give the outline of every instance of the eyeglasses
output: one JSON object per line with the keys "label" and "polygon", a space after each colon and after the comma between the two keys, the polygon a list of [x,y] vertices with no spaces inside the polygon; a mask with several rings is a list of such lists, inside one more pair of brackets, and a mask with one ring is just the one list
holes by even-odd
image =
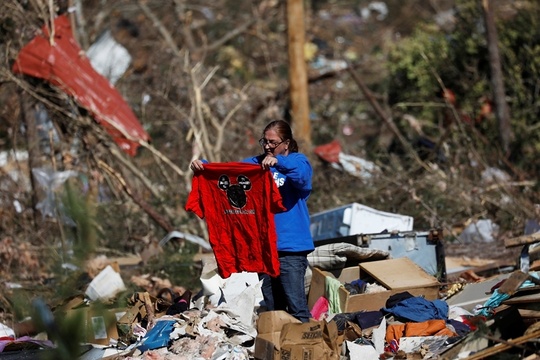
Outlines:
{"label": "eyeglasses", "polygon": [[271,148],[275,148],[279,146],[279,145],[285,141],[286,140],[284,140],[280,142],[275,142],[267,140],[263,138],[262,137],[259,141],[260,147],[261,145],[263,147],[267,145]]}

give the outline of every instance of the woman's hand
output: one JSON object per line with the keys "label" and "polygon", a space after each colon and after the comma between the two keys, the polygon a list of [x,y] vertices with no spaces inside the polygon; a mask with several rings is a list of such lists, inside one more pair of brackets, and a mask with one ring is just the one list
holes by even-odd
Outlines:
{"label": "woman's hand", "polygon": [[192,162],[190,166],[191,170],[195,171],[193,172],[200,171],[204,170],[203,162],[202,161],[197,159]]}
{"label": "woman's hand", "polygon": [[271,167],[275,166],[278,162],[277,158],[271,155],[266,155],[266,157],[262,160],[261,165],[264,170],[268,169]]}

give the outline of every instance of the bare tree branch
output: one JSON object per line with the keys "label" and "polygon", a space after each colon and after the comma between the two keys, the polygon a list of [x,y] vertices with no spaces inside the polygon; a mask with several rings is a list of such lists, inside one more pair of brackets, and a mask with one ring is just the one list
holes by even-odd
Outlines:
{"label": "bare tree branch", "polygon": [[146,187],[156,198],[159,198],[161,194],[152,183],[150,179],[145,175],[130,161],[114,147],[110,147],[110,152],[114,157],[131,171]]}
{"label": "bare tree branch", "polygon": [[254,24],[256,23],[257,19],[252,19],[241,25],[236,28],[230,32],[226,34],[221,38],[213,43],[207,46],[206,46],[204,50],[209,51],[215,50],[216,49],[224,45],[224,44],[232,39],[237,36],[243,33],[248,29]]}
{"label": "bare tree branch", "polygon": [[175,5],[175,10],[179,20],[182,23],[181,30],[183,38],[187,47],[190,52],[194,50],[196,46],[193,37],[190,26],[191,20],[191,15],[186,16],[186,11],[185,0],[174,0]]}
{"label": "bare tree branch", "polygon": [[73,6],[73,1],[75,1],[74,8],[75,6],[75,11],[73,12],[72,17],[75,17],[76,21],[77,27],[73,29],[79,42],[82,49],[86,50],[90,47],[89,38],[86,29],[86,21],[85,17],[83,13],[83,9],[82,0],[70,0],[70,7]]}
{"label": "bare tree branch", "polygon": [[161,22],[158,17],[154,14],[146,4],[146,0],[139,0],[138,4],[143,11],[146,15],[154,24],[154,25],[159,31],[168,45],[173,51],[177,57],[181,56],[180,50],[174,40],[170,33]]}
{"label": "bare tree branch", "polygon": [[380,106],[376,99],[371,95],[371,92],[362,80],[357,74],[354,70],[352,66],[348,63],[348,69],[353,79],[360,89],[379,117],[387,126],[391,131],[398,139],[402,145],[407,151],[414,160],[423,168],[429,171],[431,171],[430,167],[426,163],[420,159],[418,155],[411,145],[399,130],[390,116],[386,115],[384,111]]}
{"label": "bare tree branch", "polygon": [[125,178],[102,160],[98,160],[98,166],[114,177],[122,187],[127,195],[142,209],[162,228],[167,232],[170,232],[174,230],[173,226],[150,205],[139,196],[126,181]]}

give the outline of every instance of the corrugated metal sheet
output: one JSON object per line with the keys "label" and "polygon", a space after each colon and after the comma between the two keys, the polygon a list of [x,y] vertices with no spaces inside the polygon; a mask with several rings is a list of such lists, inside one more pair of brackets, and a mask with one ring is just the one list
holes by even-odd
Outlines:
{"label": "corrugated metal sheet", "polygon": [[114,140],[124,151],[132,156],[135,155],[140,140],[149,141],[150,137],[141,125],[133,112],[120,93],[111,85],[109,81],[95,70],[73,37],[69,19],[65,16],[60,16],[55,19],[54,26],[54,42],[50,43],[49,32],[46,28],[21,50],[13,66],[12,71],[17,74],[24,74],[43,79],[58,87],[71,96],[83,107],[89,111],[97,122],[104,126]]}

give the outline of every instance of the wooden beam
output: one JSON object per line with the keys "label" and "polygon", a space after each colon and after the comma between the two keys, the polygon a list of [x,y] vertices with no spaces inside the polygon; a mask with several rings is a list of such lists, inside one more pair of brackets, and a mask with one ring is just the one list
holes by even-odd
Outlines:
{"label": "wooden beam", "polygon": [[540,330],[531,333],[511,340],[505,341],[505,343],[498,344],[495,346],[479,351],[468,357],[463,360],[478,360],[486,358],[493,355],[510,349],[513,347],[518,346],[531,340],[536,339],[540,336]]}
{"label": "wooden beam", "polygon": [[515,293],[520,287],[530,276],[530,275],[523,272],[518,269],[511,274],[509,278],[505,280],[503,284],[498,288],[498,292],[502,294],[506,294],[511,296],[515,294]]}
{"label": "wooden beam", "polygon": [[509,239],[505,239],[504,243],[506,248],[513,247],[535,243],[540,242],[540,231],[529,235],[525,235],[514,238]]}

